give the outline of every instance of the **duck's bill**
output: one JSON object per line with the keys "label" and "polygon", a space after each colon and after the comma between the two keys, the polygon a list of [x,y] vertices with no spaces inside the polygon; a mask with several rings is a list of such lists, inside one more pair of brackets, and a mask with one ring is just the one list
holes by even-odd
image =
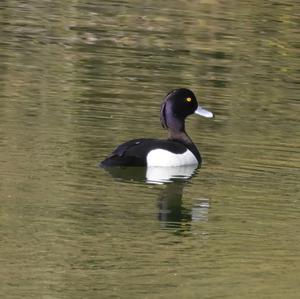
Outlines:
{"label": "duck's bill", "polygon": [[200,107],[199,105],[195,112],[195,114],[197,114],[207,118],[212,118],[214,117],[213,113]]}

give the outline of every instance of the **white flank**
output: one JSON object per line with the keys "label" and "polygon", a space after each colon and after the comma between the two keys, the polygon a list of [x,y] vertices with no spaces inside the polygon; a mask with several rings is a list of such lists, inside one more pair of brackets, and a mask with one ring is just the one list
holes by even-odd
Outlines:
{"label": "white flank", "polygon": [[198,162],[196,158],[191,151],[187,149],[184,153],[180,154],[175,154],[163,149],[157,149],[150,151],[147,156],[147,166],[156,166],[169,167],[176,166],[189,165],[193,165],[198,164]]}

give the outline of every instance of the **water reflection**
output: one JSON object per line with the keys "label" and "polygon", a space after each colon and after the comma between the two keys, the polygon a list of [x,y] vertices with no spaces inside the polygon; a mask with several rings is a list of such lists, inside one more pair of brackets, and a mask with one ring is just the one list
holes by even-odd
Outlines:
{"label": "water reflection", "polygon": [[178,233],[190,230],[191,226],[191,222],[204,222],[208,221],[209,200],[201,198],[196,200],[192,207],[185,207],[183,202],[184,188],[190,183],[193,176],[197,175],[197,165],[186,165],[188,166],[174,167],[113,167],[105,169],[114,179],[122,181],[144,182],[148,184],[152,184],[165,185],[161,192],[159,192],[157,200],[158,212],[158,218],[161,223],[161,228],[172,229],[176,228],[176,233]]}
{"label": "water reflection", "polygon": [[165,183],[169,183],[174,181],[183,180],[187,180],[191,178],[195,173],[198,167],[198,165],[184,165],[186,166],[172,167],[148,167],[146,173],[146,182],[149,183],[160,184]]}
{"label": "water reflection", "polygon": [[191,222],[208,222],[209,199],[199,199],[193,204],[192,208],[185,207],[183,200],[184,187],[187,185],[187,182],[182,181],[178,181],[171,184],[167,184],[158,197],[158,219],[160,220],[162,228],[176,228],[177,233],[186,231],[190,230],[191,226]]}
{"label": "water reflection", "polygon": [[144,167],[111,167],[107,168],[102,168],[106,171],[115,179],[119,181],[127,181],[144,182],[146,177],[146,168]]}
{"label": "water reflection", "polygon": [[151,184],[161,184],[170,183],[178,181],[185,181],[193,177],[196,173],[198,165],[184,165],[186,166],[170,167],[112,167],[104,169],[109,172],[112,177],[118,180],[130,181],[134,181],[145,182]]}

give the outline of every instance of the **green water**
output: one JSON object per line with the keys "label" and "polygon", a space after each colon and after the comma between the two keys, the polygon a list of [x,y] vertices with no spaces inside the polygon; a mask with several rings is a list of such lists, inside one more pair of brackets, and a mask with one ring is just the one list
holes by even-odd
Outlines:
{"label": "green water", "polygon": [[[0,2],[0,298],[300,298],[300,182],[299,69],[299,1],[139,1],[11,1]],[[112,174],[95,166],[118,144],[132,138],[145,137],[165,138],[166,134],[159,122],[160,103],[169,89],[187,87],[193,90],[202,106],[214,112],[217,117],[212,120],[191,116],[187,123],[187,131],[201,151],[204,162],[191,178],[178,180],[172,183],[149,184],[143,173]]]}

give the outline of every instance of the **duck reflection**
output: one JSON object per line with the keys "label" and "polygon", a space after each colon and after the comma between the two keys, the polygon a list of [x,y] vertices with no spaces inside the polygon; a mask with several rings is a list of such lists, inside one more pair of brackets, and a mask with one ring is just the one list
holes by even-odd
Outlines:
{"label": "duck reflection", "polygon": [[181,181],[186,181],[192,178],[192,177],[196,172],[198,165],[184,165],[186,166],[170,167],[147,167],[146,172],[146,182],[148,183],[157,184],[161,184]]}
{"label": "duck reflection", "polygon": [[205,198],[199,198],[193,201],[193,205],[190,209],[183,206],[183,192],[184,188],[187,184],[187,182],[181,181],[177,181],[171,184],[167,184],[165,189],[163,189],[158,198],[158,218],[161,222],[161,226],[165,228],[176,228],[182,231],[186,231],[190,229],[191,223],[200,222],[207,222],[208,220],[209,200]]}
{"label": "duck reflection", "polygon": [[158,198],[158,207],[159,211],[158,214],[158,218],[161,222],[162,226],[167,228],[178,227],[184,223],[188,224],[192,218],[189,209],[185,208],[182,201],[183,194],[183,190],[186,183],[184,182],[175,182],[172,184],[168,184],[165,189],[163,189]]}
{"label": "duck reflection", "polygon": [[172,167],[150,167],[146,168],[138,167],[112,167],[106,169],[115,179],[125,181],[145,182],[149,184],[154,184],[165,185],[165,188],[158,194],[158,218],[163,228],[175,228],[179,231],[184,231],[189,230],[191,221],[206,222],[208,219],[209,200],[201,198],[197,200],[194,203],[192,208],[186,208],[183,204],[183,192],[184,188],[197,173],[197,165],[188,165],[190,166]]}
{"label": "duck reflection", "polygon": [[128,181],[145,182],[149,184],[163,184],[176,182],[180,181],[185,182],[192,178],[196,173],[198,166],[196,165],[186,165],[188,166],[168,167],[115,167],[105,168],[105,170],[109,172],[111,176],[117,180]]}

